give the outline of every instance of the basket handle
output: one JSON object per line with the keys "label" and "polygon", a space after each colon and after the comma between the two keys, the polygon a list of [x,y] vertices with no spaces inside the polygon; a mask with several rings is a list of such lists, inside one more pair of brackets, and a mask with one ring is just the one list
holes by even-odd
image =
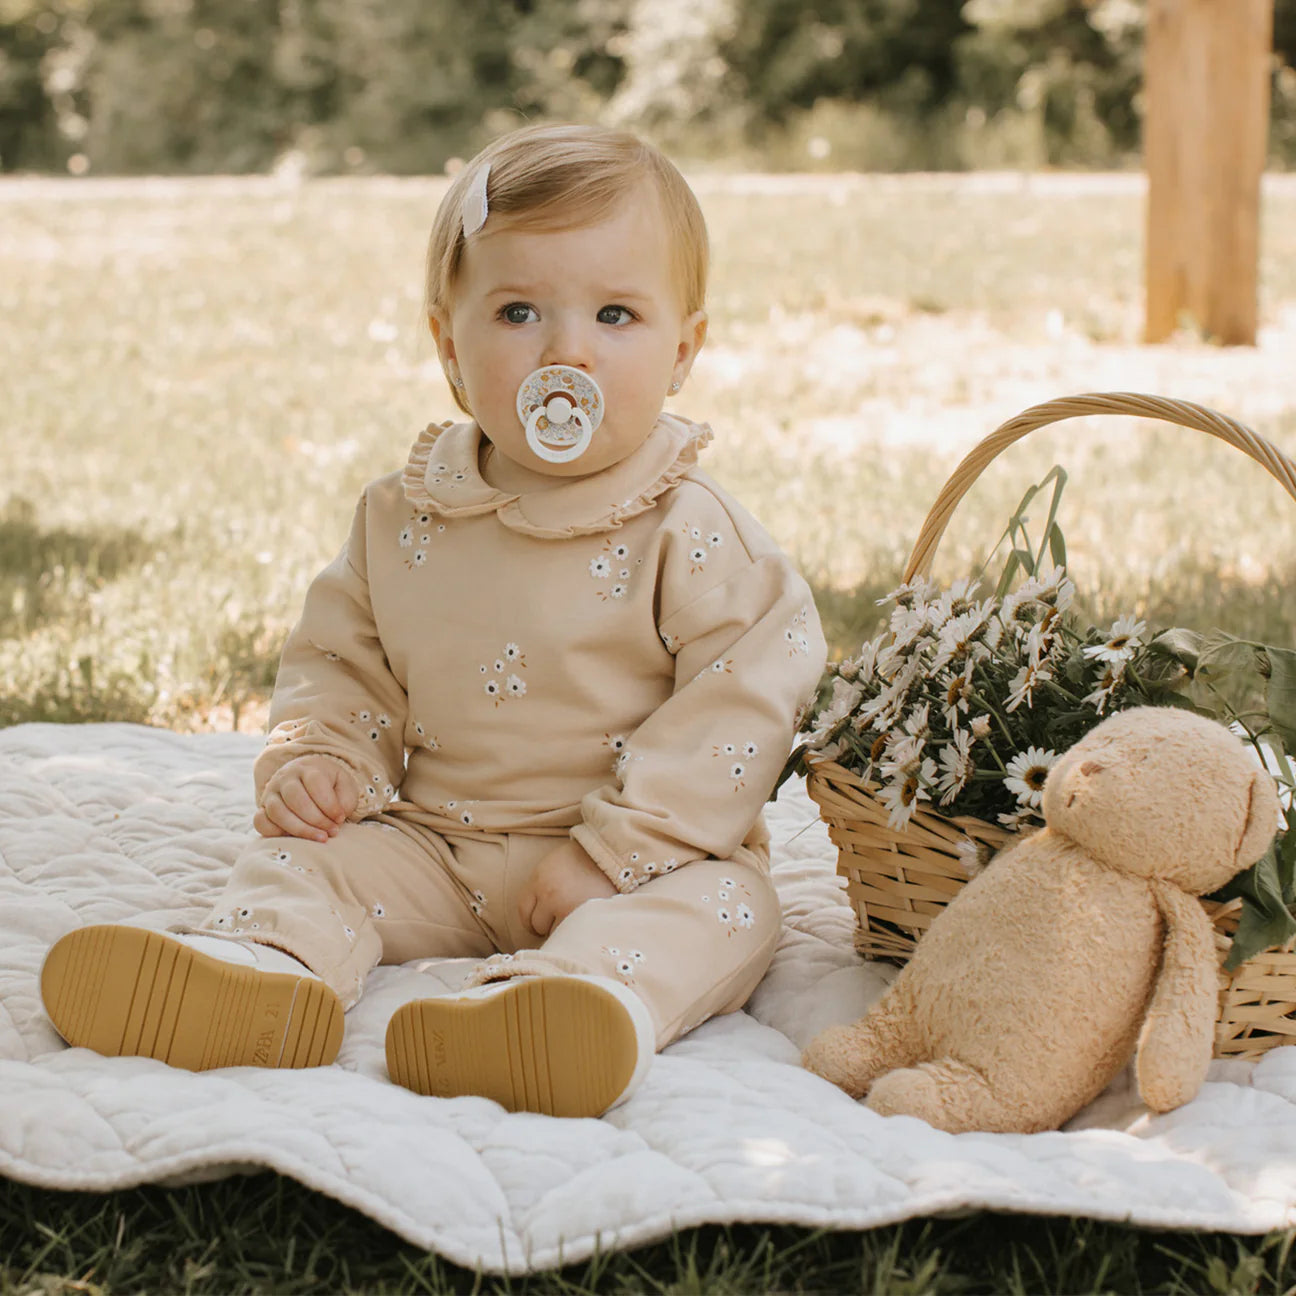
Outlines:
{"label": "basket handle", "polygon": [[1296,499],[1296,465],[1273,445],[1230,417],[1191,402],[1137,393],[1115,392],[1087,394],[1057,399],[1028,408],[996,429],[965,456],[947,481],[927,515],[905,569],[903,579],[906,583],[918,576],[929,576],[936,550],[955,509],[987,465],[1012,443],[1043,426],[1068,419],[1112,413],[1166,421],[1193,428],[1228,442],[1259,463]]}

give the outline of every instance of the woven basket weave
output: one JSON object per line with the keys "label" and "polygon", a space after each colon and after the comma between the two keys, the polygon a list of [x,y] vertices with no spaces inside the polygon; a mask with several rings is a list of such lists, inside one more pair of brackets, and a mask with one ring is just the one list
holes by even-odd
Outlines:
{"label": "woven basket weave", "polygon": [[[978,818],[946,816],[921,806],[902,831],[889,827],[887,810],[871,786],[835,762],[812,759],[807,787],[838,849],[838,867],[857,917],[856,946],[865,956],[905,962],[923,933],[968,880],[968,856],[981,846],[995,852],[1017,835]],[[922,526],[904,573],[905,582],[929,574],[938,544],[957,505],[987,465],[1008,446],[1036,429],[1067,419],[1104,414],[1120,414],[1175,423],[1220,438],[1262,464],[1296,500],[1296,465],[1269,443],[1227,416],[1188,402],[1131,393],[1103,393],[1064,398],[1030,408],[1004,424],[972,449],[947,481]],[[1296,952],[1278,949],[1264,951],[1229,974],[1221,966],[1236,928],[1240,901],[1224,905],[1202,901],[1214,927],[1221,962],[1219,1010],[1214,1045],[1216,1057],[1255,1058],[1274,1046],[1296,1042]]]}

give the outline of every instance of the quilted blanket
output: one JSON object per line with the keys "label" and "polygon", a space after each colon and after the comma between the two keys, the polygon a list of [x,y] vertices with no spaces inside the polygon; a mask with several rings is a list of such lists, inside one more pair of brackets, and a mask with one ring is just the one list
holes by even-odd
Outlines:
{"label": "quilted blanket", "polygon": [[946,1136],[911,1118],[882,1119],[798,1066],[799,1049],[822,1026],[856,1017],[884,988],[885,972],[860,962],[851,949],[851,917],[834,874],[834,852],[802,787],[790,783],[769,811],[786,929],[772,967],[745,1011],[710,1021],[656,1057],[645,1084],[629,1102],[602,1120],[564,1120],[506,1112],[485,1098],[425,1099],[388,1083],[382,1058],[385,1022],[402,1002],[460,982],[471,965],[465,959],[378,969],[348,1021],[338,1064],[313,1071],[225,1070],[193,1075],[146,1059],[107,1059],[63,1044],[41,1011],[37,978],[45,948],[74,925],[148,916],[165,921],[201,913],[250,828],[252,736],[181,735],[128,725],[69,727],[30,725],[0,731],[0,1174],[32,1184],[89,1191],[207,1177],[269,1166],[366,1213],[410,1241],[485,1272],[523,1273],[658,1239],[684,1226],[739,1220],[858,1230],[923,1215],[979,1208],[1087,1216],[1153,1226],[1257,1233],[1296,1225],[1296,1046],[1275,1050],[1259,1063],[1216,1062],[1198,1099],[1174,1113],[1155,1117],[1139,1104],[1127,1073],[1061,1133]]}

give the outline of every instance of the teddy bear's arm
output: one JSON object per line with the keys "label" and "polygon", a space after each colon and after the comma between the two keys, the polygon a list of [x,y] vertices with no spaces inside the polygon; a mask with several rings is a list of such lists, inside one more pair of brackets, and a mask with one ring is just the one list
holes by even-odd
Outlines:
{"label": "teddy bear's arm", "polygon": [[1170,1111],[1194,1098],[1204,1079],[1212,1052],[1214,1022],[1217,1014],[1217,965],[1212,930],[1198,899],[1172,884],[1153,882],[1155,898],[1165,923],[1164,951],[1136,1051],[1136,1075],[1139,1092],[1149,1107],[1158,1112]]}

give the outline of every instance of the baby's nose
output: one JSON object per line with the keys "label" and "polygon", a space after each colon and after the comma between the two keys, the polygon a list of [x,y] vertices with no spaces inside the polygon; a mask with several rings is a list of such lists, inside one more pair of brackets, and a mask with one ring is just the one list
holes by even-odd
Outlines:
{"label": "baby's nose", "polygon": [[583,370],[590,369],[593,358],[587,331],[576,325],[560,321],[553,326],[547,334],[542,351],[541,364],[545,366],[559,364]]}

